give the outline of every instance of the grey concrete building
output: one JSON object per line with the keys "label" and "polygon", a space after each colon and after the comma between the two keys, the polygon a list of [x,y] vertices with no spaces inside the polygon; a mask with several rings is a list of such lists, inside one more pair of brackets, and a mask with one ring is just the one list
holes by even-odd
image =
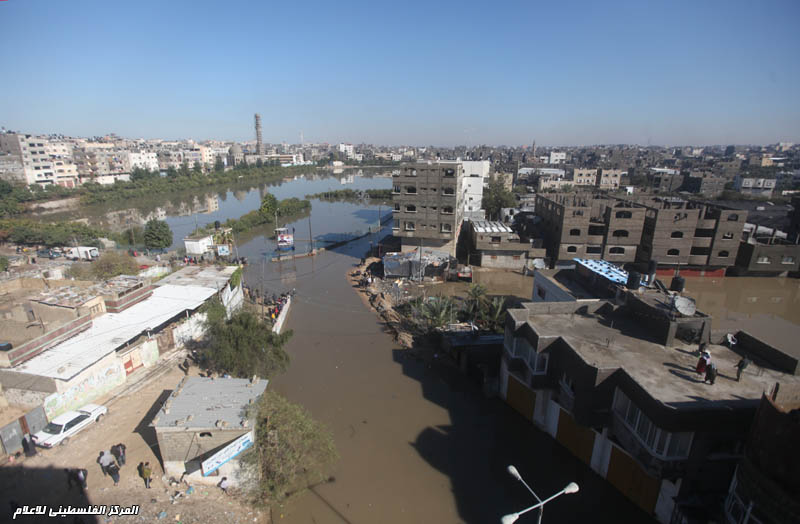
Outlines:
{"label": "grey concrete building", "polygon": [[247,409],[254,404],[266,389],[268,381],[260,379],[185,377],[166,400],[151,424],[155,430],[165,473],[179,479],[185,472],[188,482],[215,485],[225,475],[234,485],[242,476],[235,457],[254,443],[253,422],[248,416]]}
{"label": "grey concrete building", "polygon": [[719,177],[707,172],[693,172],[686,175],[683,180],[683,184],[680,189],[691,193],[698,194],[708,198],[715,198],[721,195],[728,180],[723,177]]}
{"label": "grey concrete building", "polygon": [[500,221],[469,220],[464,222],[464,227],[468,229],[470,241],[470,255],[468,259],[468,264],[474,264],[484,267],[520,270],[535,258],[545,258],[546,251],[542,246],[541,240],[522,242],[519,236],[507,225]]}
{"label": "grey concrete building", "polygon": [[[751,355],[755,362],[746,369],[740,382],[735,379],[735,367],[741,356],[710,338],[712,318],[699,312],[689,316],[672,313],[664,304],[671,298],[657,291],[628,291],[620,288],[613,298],[599,298],[586,283],[566,283],[563,279],[541,288],[553,297],[526,304],[508,311],[500,369],[500,394],[510,406],[550,435],[641,508],[663,522],[694,522],[689,511],[696,505],[709,511],[708,519],[719,512],[763,391],[780,381],[782,385],[800,385],[800,377],[749,351],[756,345],[743,344],[737,349]],[[721,373],[712,386],[695,373],[697,341],[708,341],[713,361]],[[783,355],[776,347],[772,353]]]}
{"label": "grey concrete building", "polygon": [[536,213],[542,219],[538,227],[539,233],[544,239],[548,256],[555,265],[561,262],[571,263],[574,258],[604,259],[618,263],[634,262],[636,258],[637,248],[641,239],[645,210],[628,202],[587,193],[537,195],[535,207]]}
{"label": "grey concrete building", "polygon": [[408,165],[393,173],[393,234],[401,238],[403,251],[409,251],[421,247],[442,251],[454,256],[462,222],[462,183],[463,173],[461,164],[428,162]]}

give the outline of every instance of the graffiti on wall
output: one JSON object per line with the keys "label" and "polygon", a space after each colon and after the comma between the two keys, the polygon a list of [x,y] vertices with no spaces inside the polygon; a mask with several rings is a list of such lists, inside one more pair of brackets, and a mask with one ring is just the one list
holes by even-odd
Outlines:
{"label": "graffiti on wall", "polygon": [[76,383],[64,391],[53,393],[45,399],[44,408],[49,420],[66,411],[78,408],[96,399],[125,382],[126,376],[122,363],[115,357],[109,364],[102,367]]}

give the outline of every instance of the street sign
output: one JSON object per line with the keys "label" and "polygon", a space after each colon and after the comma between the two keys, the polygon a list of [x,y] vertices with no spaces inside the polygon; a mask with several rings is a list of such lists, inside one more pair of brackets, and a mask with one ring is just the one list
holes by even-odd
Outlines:
{"label": "street sign", "polygon": [[207,476],[227,462],[252,446],[254,442],[253,432],[251,431],[242,435],[206,460],[202,462],[201,467],[203,476]]}

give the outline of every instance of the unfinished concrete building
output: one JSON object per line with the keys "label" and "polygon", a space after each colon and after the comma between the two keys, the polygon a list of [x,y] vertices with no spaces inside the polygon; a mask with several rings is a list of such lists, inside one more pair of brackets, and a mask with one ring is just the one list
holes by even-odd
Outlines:
{"label": "unfinished concrete building", "polygon": [[429,163],[412,164],[393,174],[393,234],[401,238],[403,252],[422,247],[442,251],[454,256],[462,219],[462,166],[457,163]]}
{"label": "unfinished concrete building", "polygon": [[557,265],[561,263],[572,263],[573,258],[603,259],[621,264],[636,261],[637,247],[641,239],[645,210],[628,202],[588,193],[537,195],[535,207],[537,213],[542,219],[538,230],[545,240],[548,257]]}

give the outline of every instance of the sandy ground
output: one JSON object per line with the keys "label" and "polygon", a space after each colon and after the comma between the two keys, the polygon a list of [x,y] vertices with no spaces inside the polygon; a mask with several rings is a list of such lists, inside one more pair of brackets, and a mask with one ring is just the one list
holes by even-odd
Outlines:
{"label": "sandy ground", "polygon": [[[195,492],[186,496],[187,485],[170,487],[161,467],[154,432],[149,426],[153,413],[158,410],[164,397],[185,375],[176,367],[181,357],[161,363],[149,373],[147,378],[100,402],[109,408],[109,414],[98,423],[85,429],[64,446],[48,450],[40,450],[36,457],[26,458],[0,466],[0,486],[4,502],[0,506],[0,515],[10,514],[8,502],[13,500],[20,504],[75,505],[140,505],[139,516],[98,517],[97,522],[139,522],[230,523],[269,522],[267,512],[258,510],[238,499],[234,493],[224,494],[217,487],[195,486]],[[104,476],[96,460],[100,450],[108,451],[111,446],[121,442],[127,446],[127,462],[121,469],[119,486],[114,486],[112,478]],[[88,470],[88,488],[83,495],[76,488],[68,492],[64,468],[83,468]],[[152,488],[147,490],[137,472],[137,464],[148,460],[153,468]],[[171,498],[177,491],[183,494],[173,503]],[[34,522],[36,517],[28,517],[21,522]],[[158,515],[163,511],[167,514],[160,519]],[[197,368],[192,368],[190,372],[195,375]]]}

